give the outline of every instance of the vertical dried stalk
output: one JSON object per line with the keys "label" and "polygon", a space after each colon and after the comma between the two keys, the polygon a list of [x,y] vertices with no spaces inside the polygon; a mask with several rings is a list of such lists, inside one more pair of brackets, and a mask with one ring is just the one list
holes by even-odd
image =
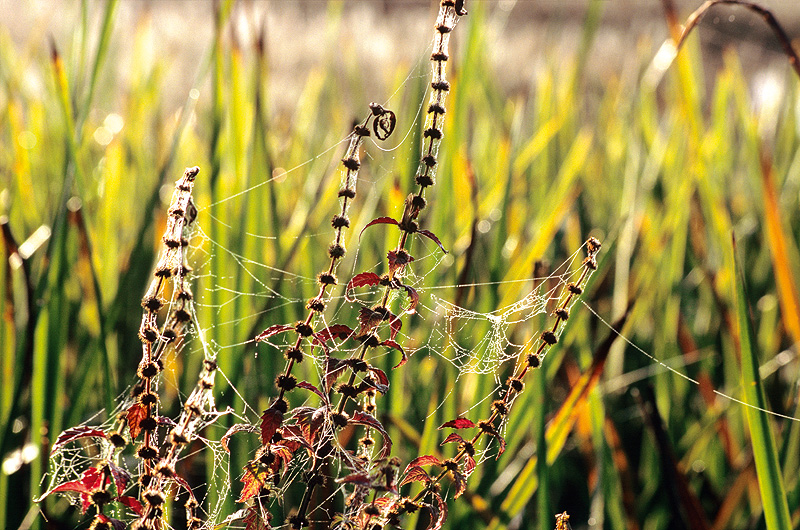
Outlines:
{"label": "vertical dried stalk", "polygon": [[[192,294],[186,279],[191,270],[186,261],[187,238],[185,232],[196,216],[196,209],[192,201],[192,191],[199,167],[186,168],[182,178],[177,181],[168,212],[167,226],[163,237],[164,247],[156,266],[153,279],[142,301],[144,310],[139,332],[143,347],[143,355],[137,371],[141,381],[133,391],[138,401],[128,410],[127,419],[132,439],[136,438],[139,430],[143,432],[144,439],[136,453],[143,463],[140,485],[142,489],[143,512],[135,528],[159,528],[164,501],[163,479],[174,476],[174,464],[180,444],[178,440],[189,440],[192,434],[191,427],[199,418],[203,401],[209,397],[213,381],[213,370],[204,365],[200,388],[188,400],[180,422],[173,430],[167,455],[155,466],[158,453],[155,431],[158,425],[156,420],[159,401],[157,390],[157,378],[163,368],[162,357],[166,347],[178,339],[191,318]],[[158,311],[167,303],[163,295],[170,278],[173,278],[173,295],[168,317],[162,332],[158,331]]]}

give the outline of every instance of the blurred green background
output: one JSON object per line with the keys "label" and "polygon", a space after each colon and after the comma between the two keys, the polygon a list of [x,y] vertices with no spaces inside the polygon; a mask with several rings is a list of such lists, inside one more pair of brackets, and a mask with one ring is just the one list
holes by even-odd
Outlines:
{"label": "blurred green background", "polygon": [[[578,304],[562,340],[515,404],[506,430],[507,452],[478,466],[464,498],[450,504],[449,528],[554,528],[554,514],[568,510],[573,528],[766,529],[765,511],[788,506],[794,529],[800,520],[800,424],[761,413],[748,420],[745,407],[714,392],[749,401],[742,387],[764,389],[766,409],[797,418],[798,414],[800,179],[798,82],[766,25],[744,9],[715,7],[673,63],[663,59],[669,28],[660,2],[647,3],[474,1],[454,32],[448,75],[452,85],[438,176],[422,223],[451,251],[445,256],[430,242],[414,241],[412,252],[423,309],[433,305],[432,295],[482,313],[506,306],[530,293],[537,263],[554,269],[592,235],[604,242],[599,269],[584,300],[610,323],[631,308],[623,334],[643,350],[700,383],[691,384],[618,339],[604,365],[598,363],[609,328]],[[251,342],[259,330],[303,317],[305,300],[315,293],[314,275],[327,266],[344,138],[374,100],[397,112],[398,128],[385,145],[367,141],[341,277],[379,268],[395,235],[382,226],[357,234],[376,215],[399,216],[417,165],[436,2],[81,2],[5,5],[0,35],[0,199],[4,243],[0,287],[2,370],[0,384],[0,528],[74,528],[86,519],[56,495],[37,505],[30,500],[45,491],[49,446],[61,431],[112,409],[134,380],[141,349],[137,335],[142,297],[156,258],[173,183],[187,166],[200,165],[195,195],[199,229],[192,241],[198,320],[208,345],[219,354],[218,409],[235,408],[239,418],[253,421],[276,393],[272,381],[284,363],[278,351]],[[471,419],[487,418],[495,378],[463,374],[428,347],[435,319],[423,310],[404,321],[402,344],[415,353],[408,365],[391,373],[391,391],[377,403],[403,462],[438,449],[438,425],[469,409]],[[169,360],[162,394],[163,414],[174,418],[196,379],[203,350],[196,339]],[[222,503],[225,514],[237,510],[238,475],[257,441],[235,438],[230,465],[234,491]],[[183,461],[183,471],[210,485],[226,477],[203,455]],[[547,323],[544,315],[509,328],[511,342],[524,343]],[[793,38],[800,12],[785,3],[770,5]],[[466,348],[479,343],[489,325],[480,321],[457,339]],[[217,440],[235,419],[227,415],[202,435]],[[339,299],[329,318],[346,323],[353,307]],[[389,372],[399,355],[391,353],[373,361]],[[304,363],[299,378],[316,379],[313,363]],[[773,459],[778,469],[756,473],[756,464]],[[751,339],[742,330],[748,310],[755,325]],[[681,21],[698,5],[679,2]],[[747,380],[753,358],[759,375]],[[287,506],[302,492],[289,489]]]}

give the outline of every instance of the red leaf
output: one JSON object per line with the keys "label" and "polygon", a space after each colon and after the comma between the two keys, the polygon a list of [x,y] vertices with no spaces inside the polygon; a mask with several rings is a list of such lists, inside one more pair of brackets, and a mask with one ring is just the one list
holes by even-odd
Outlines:
{"label": "red leaf", "polygon": [[390,319],[390,338],[393,342],[402,327],[402,321],[395,315],[391,314]]}
{"label": "red leaf", "polygon": [[[404,365],[409,360],[404,350],[398,343],[393,340],[385,340],[380,343],[381,347],[382,346],[390,347],[396,349],[401,352],[402,356],[401,361],[395,366],[392,368],[395,369]],[[388,378],[387,383],[388,385]]]}
{"label": "red leaf", "polygon": [[361,325],[358,333],[359,337],[366,335],[369,333],[378,325],[383,321],[383,314],[368,307],[363,307],[359,310],[359,314],[358,318]]}
{"label": "red leaf", "polygon": [[440,241],[433,233],[428,230],[418,230],[417,233],[418,233],[426,237],[427,237],[436,243],[443,252],[447,253]]}
{"label": "red leaf", "polygon": [[442,461],[434,456],[429,455],[425,455],[416,458],[409,463],[406,468],[403,474],[407,474],[412,467],[419,466],[433,465],[442,466]]}
{"label": "red leaf", "polygon": [[409,483],[418,481],[421,482],[428,483],[432,480],[426,471],[418,466],[414,466],[413,468],[407,469],[403,479],[398,486],[402,486]]}
{"label": "red leaf", "polygon": [[389,385],[389,381],[388,377],[384,371],[380,369],[376,368],[372,366],[368,366],[368,370],[377,378],[377,382],[381,385],[388,387]]}
{"label": "red leaf", "polygon": [[313,392],[320,397],[323,401],[327,403],[328,399],[326,394],[325,394],[312,384],[306,381],[304,381],[297,384],[297,388],[302,388]]}
{"label": "red leaf", "polygon": [[137,514],[141,516],[143,512],[143,506],[136,498],[128,496],[119,496],[117,499],[118,501],[129,508]]}
{"label": "red leaf", "polygon": [[401,285],[406,291],[409,297],[410,301],[409,306],[405,309],[405,313],[412,314],[416,312],[416,307],[419,302],[419,295],[413,287],[405,285]]}
{"label": "red leaf", "polygon": [[476,463],[473,457],[467,454],[465,458],[466,458],[465,465],[465,473],[466,477],[469,477],[476,467]]}
{"label": "red leaf", "polygon": [[440,426],[439,429],[450,428],[460,429],[469,428],[474,428],[478,426],[475,423],[468,419],[464,417],[449,421]]}
{"label": "red leaf", "polygon": [[313,343],[324,346],[326,342],[334,338],[343,341],[353,335],[353,331],[349,326],[339,324],[337,325],[330,326],[315,334],[314,333]]}
{"label": "red leaf", "polygon": [[51,449],[51,454],[68,442],[85,437],[95,437],[106,438],[106,434],[104,431],[94,427],[84,426],[73,427],[62,432],[57,438]]}
{"label": "red leaf", "polygon": [[247,511],[246,515],[242,520],[245,524],[245,530],[267,530],[272,527],[267,523],[271,518],[271,513],[265,510],[264,510],[267,520],[265,521],[260,511],[256,506],[252,506]]}
{"label": "red leaf", "polygon": [[51,493],[64,492],[76,492],[85,494],[89,494],[102,488],[103,474],[95,467],[91,467],[83,472],[80,479],[73,481],[69,481],[54,488],[41,497],[43,498]]}
{"label": "red leaf", "polygon": [[390,455],[392,446],[392,441],[382,424],[379,421],[369,414],[361,411],[356,411],[347,423],[363,425],[374,428],[379,431],[383,439],[383,445],[378,458],[386,458]]}
{"label": "red leaf", "polygon": [[345,290],[345,297],[349,302],[353,302],[356,300],[349,295],[353,288],[359,287],[367,285],[372,286],[377,285],[381,282],[381,277],[375,273],[369,272],[364,272],[358,274],[351,279],[348,283]]}
{"label": "red leaf", "polygon": [[389,268],[389,275],[393,276],[396,271],[401,270],[409,263],[415,259],[405,251],[399,252],[389,251],[387,255]]}
{"label": "red leaf", "polygon": [[467,483],[466,478],[460,472],[456,471],[452,471],[451,473],[454,479],[456,489],[455,490],[454,498],[458,498],[463,494],[466,489]]}
{"label": "red leaf", "polygon": [[447,517],[447,506],[443,498],[437,493],[433,493],[437,504],[429,504],[427,505],[431,512],[431,524],[429,525],[427,530],[441,530]]}
{"label": "red leaf", "polygon": [[244,485],[244,486],[240,495],[236,502],[244,502],[250,499],[259,493],[264,485],[269,475],[269,471],[266,469],[259,469],[258,465],[251,465],[249,464],[244,467],[244,473],[240,480]]}
{"label": "red leaf", "polygon": [[452,433],[439,445],[445,445],[443,444],[454,442],[463,443],[464,439],[457,433]]}
{"label": "red leaf", "polygon": [[360,232],[359,237],[360,238],[366,228],[378,224],[391,224],[399,226],[399,222],[394,219],[390,217],[380,217],[375,219],[374,219],[367,224]]}
{"label": "red leaf", "polygon": [[130,481],[131,477],[128,471],[116,465],[111,462],[108,462],[109,469],[114,482],[115,487],[118,494],[122,493],[126,488],[129,481]]}
{"label": "red leaf", "polygon": [[333,384],[342,372],[345,370],[346,366],[340,359],[329,357],[326,364],[326,369],[324,379],[324,386],[327,390],[331,388]]}
{"label": "red leaf", "polygon": [[[286,469],[294,454],[292,448],[285,444],[285,441],[278,444],[273,444],[270,449],[272,453],[276,457],[272,467],[273,472],[277,472],[281,465]],[[295,450],[302,445],[298,443],[293,443]]]}
{"label": "red leaf", "polygon": [[[107,517],[103,514],[97,514],[95,517],[96,520],[107,525],[111,525],[112,530],[125,530],[126,526],[124,522],[117,519]],[[91,527],[95,527],[94,523]]]}
{"label": "red leaf", "polygon": [[140,422],[148,416],[148,410],[147,406],[141,403],[136,403],[128,409],[126,416],[126,420],[130,433],[131,439],[135,440],[141,431]]}
{"label": "red leaf", "polygon": [[269,443],[276,431],[283,421],[283,413],[271,407],[265,410],[261,417],[262,421],[260,425],[261,437],[262,444],[265,445]]}
{"label": "red leaf", "polygon": [[351,483],[356,484],[362,486],[370,486],[371,484],[370,478],[368,474],[362,473],[354,473],[345,477],[337,479],[336,480],[337,483]]}
{"label": "red leaf", "polygon": [[255,337],[256,342],[264,341],[271,336],[283,332],[294,330],[294,326],[286,325],[273,325],[263,331]]}
{"label": "red leaf", "polygon": [[255,427],[251,425],[247,424],[235,424],[226,432],[220,440],[220,443],[225,451],[230,454],[230,451],[228,445],[228,441],[232,435],[238,432],[243,431],[252,432],[256,432]]}
{"label": "red leaf", "polygon": [[498,440],[499,444],[500,445],[498,454],[496,458],[497,459],[505,452],[506,448],[506,442],[504,438],[500,435],[498,434],[494,434],[495,438]]}
{"label": "red leaf", "polygon": [[327,404],[315,409],[308,407],[299,407],[294,410],[303,409],[300,413],[295,413],[297,420],[297,426],[299,427],[302,438],[307,446],[312,446],[315,442],[316,436],[322,426],[323,426],[327,408]]}

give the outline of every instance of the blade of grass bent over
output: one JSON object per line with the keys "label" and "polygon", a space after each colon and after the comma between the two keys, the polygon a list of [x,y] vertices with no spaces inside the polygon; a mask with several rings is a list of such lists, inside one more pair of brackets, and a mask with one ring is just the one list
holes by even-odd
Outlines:
{"label": "blade of grass bent over", "polygon": [[[791,529],[792,525],[774,437],[770,426],[766,400],[760,378],[754,333],[745,291],[744,278],[739,259],[735,260],[737,277],[735,294],[742,373],[743,401],[748,405],[745,412],[751,436],[751,440],[764,513],[768,529]],[[736,242],[734,237],[733,245],[736,252]]]}

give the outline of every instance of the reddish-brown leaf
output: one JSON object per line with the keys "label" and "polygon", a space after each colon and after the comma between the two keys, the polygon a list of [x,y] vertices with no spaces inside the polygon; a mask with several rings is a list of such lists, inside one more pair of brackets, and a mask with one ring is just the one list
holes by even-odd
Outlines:
{"label": "reddish-brown leaf", "polygon": [[240,495],[236,502],[244,502],[250,499],[259,493],[264,485],[269,475],[269,471],[266,469],[262,469],[252,465],[248,465],[244,467],[244,473],[240,480],[244,485]]}
{"label": "reddish-brown leaf", "polygon": [[354,334],[353,330],[349,327],[341,324],[326,327],[326,328],[319,332],[314,334],[313,343],[321,346],[325,346],[325,343],[332,339],[345,340]]}
{"label": "reddish-brown leaf", "polygon": [[334,383],[345,369],[346,367],[342,360],[332,357],[328,357],[326,364],[326,368],[324,380],[324,385],[327,390],[331,388]]}
{"label": "reddish-brown leaf", "polygon": [[498,458],[505,452],[506,448],[506,442],[504,438],[499,434],[495,432],[494,436],[497,440],[499,444],[499,450],[496,459]]}
{"label": "reddish-brown leaf", "polygon": [[387,255],[390,276],[393,276],[397,271],[401,270],[409,263],[414,260],[413,256],[404,251],[402,252],[389,251]]}
{"label": "reddish-brown leaf", "polygon": [[384,371],[370,365],[368,369],[373,375],[377,380],[378,384],[388,387],[389,385],[389,381],[388,377]]}
{"label": "reddish-brown leaf", "polygon": [[306,381],[304,381],[297,384],[297,387],[311,391],[320,397],[324,403],[328,401],[327,395],[325,394],[312,384]]}
{"label": "reddish-brown leaf", "polygon": [[336,483],[349,483],[367,487],[371,486],[371,481],[369,475],[365,473],[354,473],[338,479],[336,479]]}
{"label": "reddish-brown leaf", "polygon": [[360,232],[359,237],[362,235],[364,230],[369,227],[378,224],[391,224],[399,226],[399,222],[394,219],[390,217],[381,217],[374,219],[367,224]]}
{"label": "reddish-brown leaf", "polygon": [[393,340],[385,340],[380,343],[381,346],[389,347],[397,350],[401,352],[402,357],[399,363],[392,368],[395,369],[399,367],[404,365],[409,360],[404,350],[400,344]]}
{"label": "reddish-brown leaf", "polygon": [[383,443],[379,458],[386,458],[390,455],[392,446],[392,441],[382,424],[379,421],[369,414],[361,411],[356,411],[347,423],[367,426],[375,429],[379,431],[383,439]]}
{"label": "reddish-brown leaf", "polygon": [[265,445],[270,442],[273,436],[282,423],[283,421],[283,413],[271,407],[264,411],[261,417],[261,422],[260,427],[262,444]]}
{"label": "reddish-brown leaf", "polygon": [[447,517],[447,506],[443,498],[437,493],[433,493],[435,501],[435,503],[427,504],[427,506],[431,511],[431,522],[428,527],[428,530],[441,530]]}
{"label": "reddish-brown leaf", "polygon": [[126,419],[130,434],[131,439],[135,440],[141,432],[140,422],[148,416],[148,409],[146,405],[137,402],[127,410]]}
{"label": "reddish-brown leaf", "polygon": [[431,465],[442,466],[442,461],[434,456],[429,455],[425,455],[416,458],[409,463],[406,468],[403,474],[407,474],[410,469],[415,466],[422,466]]}
{"label": "reddish-brown leaf", "polygon": [[415,466],[407,469],[402,480],[399,485],[402,486],[409,483],[418,481],[420,482],[429,483],[431,479],[427,472],[419,466]]}
{"label": "reddish-brown leaf", "polygon": [[402,322],[395,314],[391,314],[389,319],[390,323],[390,338],[393,342],[402,327]]}
{"label": "reddish-brown leaf", "polygon": [[465,458],[466,458],[465,463],[465,474],[468,478],[476,468],[476,463],[475,459],[471,456],[467,454]]}
{"label": "reddish-brown leaf", "polygon": [[57,438],[51,449],[51,453],[52,453],[59,449],[65,444],[74,440],[86,437],[94,437],[105,438],[107,437],[105,432],[99,428],[86,426],[73,427],[62,432]]}
{"label": "reddish-brown leaf", "polygon": [[368,334],[383,321],[383,314],[368,307],[363,307],[359,310],[359,314],[358,318],[361,325],[358,334],[360,337]]}
{"label": "reddish-brown leaf", "polygon": [[43,499],[53,493],[79,493],[81,502],[82,513],[85,513],[91,505],[90,494],[101,489],[105,480],[104,474],[97,467],[91,467],[83,472],[80,479],[64,483],[48,491],[38,498],[37,501]]}
{"label": "reddish-brown leaf", "polygon": [[455,485],[455,489],[454,498],[458,498],[463,494],[466,489],[467,483],[466,479],[464,475],[457,471],[452,471],[451,474],[453,477]]}
{"label": "reddish-brown leaf", "polygon": [[447,253],[447,252],[443,246],[438,238],[433,233],[428,230],[419,230],[416,232],[430,239],[436,243],[443,252]]}
{"label": "reddish-brown leaf", "polygon": [[277,444],[273,444],[271,447],[271,452],[276,457],[272,467],[273,472],[277,472],[281,465],[286,469],[294,454],[297,448],[301,447],[301,444],[295,443],[294,447],[289,446],[287,441],[285,440]]}
{"label": "reddish-brown leaf", "polygon": [[279,333],[294,330],[294,326],[288,325],[273,325],[268,328],[257,335],[255,338],[256,342],[264,341],[271,336],[275,335]]}
{"label": "reddish-brown leaf", "polygon": [[119,494],[122,493],[126,488],[131,477],[128,471],[118,466],[111,462],[108,462],[108,466],[118,495]]}
{"label": "reddish-brown leaf", "polygon": [[452,433],[439,445],[445,445],[443,444],[454,442],[463,443],[464,441],[463,437],[462,437],[457,433]]}
{"label": "reddish-brown leaf", "polygon": [[253,432],[257,432],[257,428],[255,426],[247,424],[234,424],[223,436],[220,440],[220,443],[225,451],[230,454],[230,451],[228,445],[228,441],[232,435],[238,432],[245,431],[253,433]]}
{"label": "reddish-brown leaf", "polygon": [[142,516],[143,510],[143,506],[136,498],[128,496],[120,496],[116,499],[124,505],[129,508],[138,515]]}
{"label": "reddish-brown leaf", "polygon": [[412,314],[416,312],[416,308],[419,302],[419,295],[416,290],[412,287],[407,285],[401,285],[406,291],[408,295],[410,301],[409,305],[404,312],[408,314]]}
{"label": "reddish-brown leaf", "polygon": [[[96,520],[106,525],[105,528],[108,528],[108,524],[114,530],[125,530],[126,526],[124,522],[117,519],[108,517],[103,514],[97,514],[95,517]],[[95,527],[94,523],[91,527]]]}
{"label": "reddish-brown leaf", "polygon": [[252,506],[247,511],[246,515],[242,520],[245,525],[245,530],[269,530],[271,527],[268,522],[271,518],[271,513],[265,510],[265,514],[267,519],[266,522],[260,511],[256,506]]}
{"label": "reddish-brown leaf", "polygon": [[366,285],[371,286],[378,285],[382,279],[378,274],[370,272],[365,272],[357,274],[348,283],[345,290],[345,296],[348,301],[353,302],[356,300],[350,296],[352,289]]}
{"label": "reddish-brown leaf", "polygon": [[312,446],[315,442],[317,434],[324,423],[325,414],[328,407],[325,405],[316,409],[302,406],[303,412],[297,415],[297,425],[299,428],[303,439],[308,446]]}
{"label": "reddish-brown leaf", "polygon": [[44,495],[42,498],[52,493],[63,492],[74,492],[88,494],[101,489],[103,481],[103,473],[95,467],[91,467],[83,472],[80,479],[64,483],[54,488]]}
{"label": "reddish-brown leaf", "polygon": [[474,428],[478,426],[475,423],[468,419],[464,417],[449,421],[440,426],[439,429],[450,428],[460,429],[469,428]]}

